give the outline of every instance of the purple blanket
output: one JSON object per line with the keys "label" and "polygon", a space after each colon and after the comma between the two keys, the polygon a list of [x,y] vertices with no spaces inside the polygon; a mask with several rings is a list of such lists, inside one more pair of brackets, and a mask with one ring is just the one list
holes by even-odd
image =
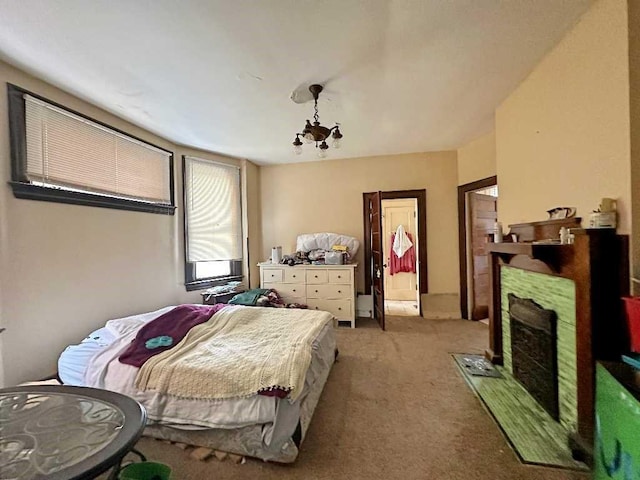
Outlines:
{"label": "purple blanket", "polygon": [[191,328],[208,320],[218,311],[227,306],[227,304],[216,304],[211,306],[199,305],[180,305],[150,322],[141,328],[129,347],[119,356],[119,362],[140,368],[148,358],[171,348],[181,341]]}

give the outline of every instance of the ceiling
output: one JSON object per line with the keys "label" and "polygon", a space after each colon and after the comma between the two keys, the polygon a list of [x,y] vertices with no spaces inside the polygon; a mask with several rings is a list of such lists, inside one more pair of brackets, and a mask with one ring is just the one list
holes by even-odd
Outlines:
{"label": "ceiling", "polygon": [[291,100],[292,91],[305,94],[309,83],[320,83],[326,87],[319,100],[320,121],[329,128],[339,121],[344,136],[341,150],[330,149],[328,159],[453,149],[491,130],[495,108],[577,20],[593,0],[132,0],[0,0],[0,58],[173,142],[267,164],[318,160],[314,146],[305,144],[302,156],[294,155],[291,143],[313,112],[313,101],[299,104]]}

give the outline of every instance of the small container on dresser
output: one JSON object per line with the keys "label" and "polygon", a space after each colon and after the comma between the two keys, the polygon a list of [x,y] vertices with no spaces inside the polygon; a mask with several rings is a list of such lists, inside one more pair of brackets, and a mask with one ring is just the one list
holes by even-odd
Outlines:
{"label": "small container on dresser", "polygon": [[333,265],[298,265],[292,266],[267,263],[259,264],[260,270],[261,288],[271,288],[276,290],[287,303],[299,303],[308,305],[309,309],[322,310],[332,313],[338,321],[349,321],[352,328],[355,328],[355,309],[356,290],[355,285],[357,264]]}

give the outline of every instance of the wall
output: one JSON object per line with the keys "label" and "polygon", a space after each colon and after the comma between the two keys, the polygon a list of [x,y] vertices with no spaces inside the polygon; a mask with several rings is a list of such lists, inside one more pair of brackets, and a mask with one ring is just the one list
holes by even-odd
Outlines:
{"label": "wall", "polygon": [[601,197],[618,198],[619,233],[629,233],[631,228],[629,85],[627,0],[598,0],[583,16],[578,23],[499,107],[496,113],[496,162],[500,193],[499,218],[504,225],[546,219],[546,210],[556,206],[575,206],[585,225],[589,213],[598,206]]}
{"label": "wall", "polygon": [[[631,273],[633,277],[640,279],[640,3],[636,0],[629,0],[628,6],[629,48],[630,95],[631,159],[631,186],[633,207],[632,208],[632,235],[631,248],[633,261]],[[635,283],[634,295],[640,295],[640,284]]]}
{"label": "wall", "polygon": [[[327,231],[354,236],[363,242],[363,203],[362,196],[363,192],[421,189],[427,189],[427,227],[429,282],[429,293],[443,293],[458,292],[457,213],[456,196],[457,170],[456,151],[383,156],[260,167],[262,219],[262,260],[269,258],[271,246],[282,245],[284,254],[294,252],[297,234]],[[363,290],[364,275],[363,268],[359,268],[359,291]],[[360,248],[357,260],[362,265],[364,248]]]}
{"label": "wall", "polygon": [[459,148],[457,152],[458,162],[458,185],[462,185],[486,178],[496,175],[496,145],[495,130],[483,136],[478,138]]}
{"label": "wall", "polygon": [[[108,319],[139,313],[172,304],[200,301],[198,292],[186,292],[184,285],[183,222],[182,198],[181,155],[188,154],[239,164],[240,160],[230,159],[174,145],[4,63],[0,62],[0,237],[0,326],[7,329],[0,336],[0,380],[8,385],[43,377],[55,372],[58,355],[67,344],[79,341],[91,330],[100,326]],[[15,199],[8,184],[11,177],[6,82],[12,83],[101,121],[174,152],[174,176],[177,210],[174,216]],[[250,169],[250,183],[257,182],[257,169]],[[251,193],[252,206],[258,200]]]}
{"label": "wall", "polygon": [[259,287],[260,281],[260,273],[257,263],[262,257],[262,233],[260,205],[260,181],[259,172],[260,168],[250,162],[245,161],[245,173],[242,188],[246,207],[245,212],[247,217],[244,227],[245,236],[249,238],[245,256],[248,270],[245,274],[248,284],[253,288]]}

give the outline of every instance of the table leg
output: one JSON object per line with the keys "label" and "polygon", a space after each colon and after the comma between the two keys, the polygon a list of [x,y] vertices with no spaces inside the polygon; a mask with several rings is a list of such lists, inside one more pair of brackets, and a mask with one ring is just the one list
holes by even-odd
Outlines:
{"label": "table leg", "polygon": [[133,447],[130,451],[119,459],[112,469],[111,473],[109,475],[108,480],[117,480],[118,475],[122,467],[122,462],[125,456],[129,453],[134,453],[139,457],[141,462],[147,462],[146,456]]}

